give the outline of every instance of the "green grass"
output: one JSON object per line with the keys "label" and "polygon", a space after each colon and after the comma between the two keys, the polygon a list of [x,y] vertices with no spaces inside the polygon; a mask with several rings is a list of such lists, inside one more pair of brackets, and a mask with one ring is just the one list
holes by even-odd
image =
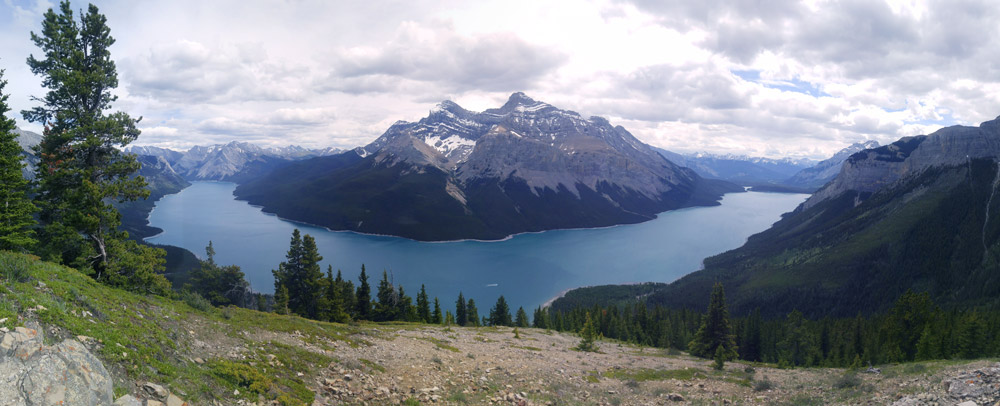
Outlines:
{"label": "green grass", "polygon": [[[292,316],[283,316],[232,307],[221,310],[214,308],[201,309],[197,299],[177,300],[170,298],[140,295],[106,286],[73,269],[41,261],[32,256],[0,251],[0,319],[6,319],[0,325],[10,328],[17,326],[21,315],[62,331],[61,335],[91,337],[94,341],[93,351],[116,377],[125,379],[126,385],[116,388],[116,395],[123,395],[128,382],[156,382],[162,384],[192,404],[203,404],[218,400],[234,399],[233,390],[239,388],[241,398],[255,401],[260,395],[285,405],[311,404],[315,396],[304,385],[313,372],[327,366],[333,359],[322,354],[279,342],[254,340],[254,333],[261,331],[295,334],[307,342],[329,350],[325,343],[339,340],[353,346],[367,345],[363,339],[358,338],[361,329],[355,326],[316,322]],[[194,339],[231,341],[234,347],[247,349],[237,359],[212,358],[202,365],[190,361]],[[193,338],[189,330],[196,331]],[[49,342],[55,338],[47,335]]]}
{"label": "green grass", "polygon": [[365,365],[372,370],[375,371],[384,373],[386,370],[384,367],[374,362],[367,359],[362,358],[358,358],[360,362]]}
{"label": "green grass", "polygon": [[456,347],[449,345],[447,341],[431,337],[418,337],[419,339],[430,342],[435,344],[436,348],[445,350],[453,352],[460,352],[460,350]]}
{"label": "green grass", "polygon": [[639,382],[646,381],[653,381],[674,379],[681,380],[690,380],[696,377],[705,377],[704,371],[696,369],[676,369],[666,370],[648,369],[626,370],[622,369],[620,370],[610,370],[602,374],[603,376],[617,379],[625,381],[632,380]]}

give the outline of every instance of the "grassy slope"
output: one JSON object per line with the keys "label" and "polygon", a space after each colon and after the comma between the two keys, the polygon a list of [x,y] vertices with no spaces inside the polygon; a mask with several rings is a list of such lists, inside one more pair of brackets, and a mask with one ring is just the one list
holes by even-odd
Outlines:
{"label": "grassy slope", "polygon": [[[249,337],[248,331],[297,332],[321,348],[335,341],[345,341],[356,346],[357,341],[349,337],[356,329],[348,326],[330,324],[236,308],[199,310],[182,301],[153,296],[143,296],[107,287],[73,269],[39,261],[30,256],[0,251],[0,319],[7,319],[2,325],[10,328],[29,320],[36,320],[53,329],[62,338],[81,335],[93,338],[91,350],[102,359],[114,376],[116,394],[138,392],[135,385],[148,381],[164,384],[193,404],[205,404],[214,399],[232,405],[234,390],[239,389],[242,398],[256,401],[260,397],[279,400],[284,404],[310,404],[314,396],[304,384],[316,370],[326,367],[333,360],[322,352],[312,352],[279,343],[255,341]],[[230,350],[238,352],[237,357],[207,356],[195,337],[205,340],[206,336],[214,337],[212,341],[226,343]],[[47,341],[58,341],[47,327]],[[205,363],[194,363],[194,357],[204,357]]]}
{"label": "grassy slope", "polygon": [[[758,363],[756,375],[744,365],[732,362],[725,371],[710,371],[709,361],[611,341],[601,341],[601,353],[582,353],[568,349],[579,341],[576,337],[535,329],[522,329],[518,339],[509,328],[455,328],[406,324],[331,324],[235,308],[198,310],[183,301],[139,295],[102,286],[73,269],[42,262],[30,256],[0,251],[0,318],[7,329],[31,320],[43,323],[49,344],[67,337],[88,336],[87,347],[101,359],[114,377],[116,396],[140,392],[139,385],[148,381],[160,383],[192,404],[237,404],[239,400],[275,400],[282,404],[310,404],[315,400],[338,403],[328,392],[313,394],[309,382],[324,381],[339,369],[364,370],[367,389],[352,386],[356,393],[340,400],[358,404],[378,386],[400,386],[400,392],[378,398],[372,404],[397,404],[414,396],[406,388],[442,387],[443,404],[483,404],[504,393],[528,393],[528,398],[539,404],[552,401],[562,404],[651,404],[661,401],[667,392],[679,392],[695,405],[723,399],[756,404],[852,404],[878,397],[875,402],[889,402],[900,396],[940,388],[941,379],[958,368],[979,367],[984,363],[946,361],[886,366],[883,377],[865,376],[861,387],[831,390],[831,383],[844,372],[840,369],[812,368],[785,370]],[[751,389],[761,381],[773,380],[775,389],[762,393]]]}

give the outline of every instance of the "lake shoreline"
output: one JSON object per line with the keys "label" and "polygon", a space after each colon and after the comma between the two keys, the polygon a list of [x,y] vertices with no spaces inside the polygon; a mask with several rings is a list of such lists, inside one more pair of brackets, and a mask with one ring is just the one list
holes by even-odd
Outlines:
{"label": "lake shoreline", "polygon": [[519,233],[503,240],[466,240],[443,242],[423,242],[401,237],[367,234],[349,230],[338,230],[282,218],[234,197],[232,182],[194,182],[192,186],[160,201],[150,215],[150,222],[165,231],[145,242],[181,247],[199,253],[211,239],[215,244],[217,262],[240,266],[255,289],[268,293],[273,282],[271,271],[286,257],[289,236],[294,229],[313,235],[324,258],[321,266],[343,271],[345,279],[357,279],[362,263],[374,277],[383,269],[393,274],[394,283],[413,291],[425,284],[429,294],[451,304],[459,292],[487,306],[504,294],[512,308],[534,308],[580,287],[649,281],[666,283],[700,269],[704,258],[741,246],[748,236],[764,230],[801,202],[807,196],[755,192],[726,194],[718,206],[684,208],[663,213],[653,220],[635,224]]}

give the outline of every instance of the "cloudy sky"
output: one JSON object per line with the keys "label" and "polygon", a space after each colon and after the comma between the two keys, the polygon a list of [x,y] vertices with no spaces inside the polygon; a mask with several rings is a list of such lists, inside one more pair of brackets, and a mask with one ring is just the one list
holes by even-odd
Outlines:
{"label": "cloudy sky", "polygon": [[[851,143],[871,139],[884,143],[954,124],[977,125],[1000,114],[1000,4],[993,0],[894,1],[754,0],[479,0],[475,1],[179,0],[151,1],[113,0],[95,2],[105,14],[117,43],[112,48],[120,79],[117,108],[142,117],[140,144],[177,148],[240,140],[272,145],[353,147],[371,142],[396,120],[418,121],[440,100],[450,99],[474,111],[501,105],[516,90],[561,108],[607,117],[650,144],[677,151],[822,158]],[[0,68],[5,69],[12,108],[16,112],[34,105],[30,97],[45,93],[24,62],[28,55],[41,53],[30,43],[29,32],[38,32],[48,1],[0,0]],[[19,127],[40,130],[17,116]],[[86,3],[73,1],[74,10],[86,7]]]}

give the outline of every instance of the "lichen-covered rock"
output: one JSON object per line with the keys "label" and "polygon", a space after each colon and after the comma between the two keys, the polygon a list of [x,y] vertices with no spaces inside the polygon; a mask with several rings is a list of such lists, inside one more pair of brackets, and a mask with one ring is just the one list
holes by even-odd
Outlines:
{"label": "lichen-covered rock", "polygon": [[110,405],[113,399],[111,378],[101,362],[76,340],[66,340],[54,346],[44,346],[40,329],[20,327],[0,337],[0,406],[29,405]]}
{"label": "lichen-covered rock", "polygon": [[118,399],[114,402],[114,406],[143,406],[142,402],[133,396],[131,395],[125,395]]}

